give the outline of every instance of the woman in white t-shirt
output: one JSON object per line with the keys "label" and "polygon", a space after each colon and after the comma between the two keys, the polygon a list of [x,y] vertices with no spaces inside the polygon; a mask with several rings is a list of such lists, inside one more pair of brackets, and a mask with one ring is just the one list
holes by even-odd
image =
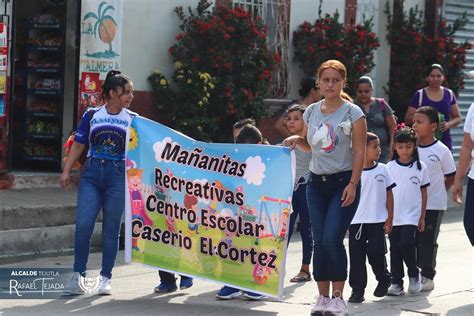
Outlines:
{"label": "woman in white t-shirt", "polygon": [[467,188],[464,218],[464,226],[468,237],[472,245],[474,246],[474,163],[471,165],[474,155],[474,102],[470,107],[464,123],[464,136],[460,152],[460,156],[454,182],[453,189],[452,188],[453,199],[460,204],[462,203],[462,181],[470,166],[471,168],[468,177],[469,178]]}
{"label": "woman in white t-shirt", "polygon": [[347,77],[347,72],[345,66],[337,60],[329,60],[320,65],[318,72],[318,85],[325,99],[309,106],[306,110],[303,117],[307,131],[303,136],[294,135],[284,140],[284,144],[293,148],[297,146],[307,152],[311,151],[312,155],[309,168],[311,172],[307,185],[307,198],[314,242],[313,271],[313,276],[317,283],[319,294],[311,313],[318,314],[326,313],[342,314],[347,312],[347,306],[342,297],[343,290],[347,276],[347,256],[343,242],[344,236],[356,211],[360,196],[360,186],[359,182],[364,162],[365,154],[367,127],[363,112],[358,106],[347,100],[347,96],[343,91]]}
{"label": "woman in white t-shirt", "polygon": [[424,231],[427,197],[427,187],[429,184],[429,176],[424,163],[419,160],[419,156],[417,148],[417,139],[415,131],[409,127],[402,126],[395,133],[394,137],[393,156],[393,160],[388,163],[387,166],[397,186],[393,188],[394,202],[394,215],[392,232],[389,234],[390,244],[390,261],[392,277],[392,284],[388,291],[388,295],[395,296],[404,295],[403,279],[404,275],[404,270],[403,263],[407,266],[409,281],[408,293],[413,294],[421,291],[421,279],[417,265],[416,258],[416,231]]}

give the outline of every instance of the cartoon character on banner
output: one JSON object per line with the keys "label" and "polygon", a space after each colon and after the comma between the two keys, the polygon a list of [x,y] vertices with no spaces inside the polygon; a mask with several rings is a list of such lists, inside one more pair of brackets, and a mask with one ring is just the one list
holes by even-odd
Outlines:
{"label": "cartoon character on banner", "polygon": [[[142,187],[142,175],[143,169],[131,168],[127,170],[128,186],[130,197],[132,216],[132,220],[138,219],[141,220],[144,225],[151,226],[153,225],[153,221],[147,214],[145,210],[141,191]],[[138,241],[136,237],[132,237],[132,249],[136,251],[140,250],[138,246]]]}
{"label": "cartoon character on banner", "polygon": [[[232,245],[232,240],[234,235],[236,235],[236,233],[234,231],[233,233],[231,232],[226,228],[224,232],[225,236],[225,241],[228,246],[228,248],[229,250]],[[234,213],[231,209],[227,208],[224,208],[220,211],[219,216],[227,219],[234,218]]]}
{"label": "cartoon character on banner", "polygon": [[[170,199],[169,193],[168,190],[162,187],[158,186],[156,186],[155,195],[159,200],[165,201],[169,201]],[[171,215],[166,213],[165,218],[165,224],[167,228],[168,231],[174,233],[176,230],[175,226],[176,222],[175,218]],[[166,169],[166,174],[171,177],[173,176],[173,175],[170,169]]]}
{"label": "cartoon character on banner", "polygon": [[[263,266],[258,263],[255,266],[253,272],[253,277],[256,284],[261,285],[266,284],[268,280],[272,273],[272,269],[268,267],[268,265],[271,259],[271,257],[269,257],[269,258],[266,263],[267,263],[266,266]],[[275,267],[275,275],[278,275],[278,271]],[[269,253],[274,254],[275,254],[275,250],[274,249]]]}
{"label": "cartoon character on banner", "polygon": [[[217,204],[218,203],[217,199],[213,199],[210,204],[208,208],[208,209],[212,215],[218,213]],[[214,186],[219,189],[224,189],[224,187],[221,181],[217,180],[214,181]]]}
{"label": "cartoon character on banner", "polygon": [[198,199],[194,196],[189,195],[185,194],[184,199],[184,205],[188,210],[192,210],[196,212],[196,219],[195,223],[188,223],[188,229],[192,234],[194,231],[197,235],[199,232],[199,222],[197,214],[197,209]]}
{"label": "cartoon character on banner", "polygon": [[286,238],[287,227],[288,221],[290,214],[290,212],[288,208],[286,208],[282,210],[279,223],[280,226],[278,231],[279,231],[277,238],[276,236],[276,241],[279,243],[283,242]]}

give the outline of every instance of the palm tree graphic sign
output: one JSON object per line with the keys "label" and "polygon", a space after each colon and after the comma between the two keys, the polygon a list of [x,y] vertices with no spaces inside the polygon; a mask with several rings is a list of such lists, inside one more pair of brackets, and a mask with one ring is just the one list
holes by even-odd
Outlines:
{"label": "palm tree graphic sign", "polygon": [[97,14],[94,12],[89,12],[84,16],[83,21],[90,19],[94,19],[95,21],[93,28],[93,32],[95,39],[99,34],[99,39],[105,44],[109,44],[109,49],[102,52],[97,52],[91,53],[87,52],[85,55],[89,57],[100,58],[113,58],[120,55],[112,50],[112,42],[114,41],[118,26],[115,20],[108,12],[111,12],[115,10],[114,6],[110,5],[105,2],[101,2],[98,7]]}

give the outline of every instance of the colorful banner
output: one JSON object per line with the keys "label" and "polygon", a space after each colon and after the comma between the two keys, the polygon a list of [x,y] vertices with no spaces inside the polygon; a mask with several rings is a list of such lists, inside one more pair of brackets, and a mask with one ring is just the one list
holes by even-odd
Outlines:
{"label": "colorful banner", "polygon": [[282,296],[287,234],[294,180],[294,157],[288,148],[264,145],[210,144],[197,141],[157,123],[144,118],[135,118],[132,123],[127,158],[127,179],[128,183],[126,219],[126,260],[141,263],[168,271],[218,282],[238,288],[277,297]]}
{"label": "colorful banner", "polygon": [[80,85],[78,111],[78,116],[79,120],[86,108],[101,104],[100,93],[87,91],[82,89],[89,84],[83,81],[97,75],[99,82],[96,87],[100,91],[101,83],[105,78],[106,74],[111,70],[120,70],[121,66],[121,42],[122,28],[123,0],[83,0],[81,8],[81,25],[80,56],[79,73]]}

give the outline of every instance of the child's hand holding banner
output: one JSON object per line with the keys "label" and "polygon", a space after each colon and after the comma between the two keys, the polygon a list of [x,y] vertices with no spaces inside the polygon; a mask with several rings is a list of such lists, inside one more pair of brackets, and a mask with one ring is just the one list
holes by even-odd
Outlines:
{"label": "child's hand holding banner", "polygon": [[235,287],[276,297],[282,297],[287,234],[293,189],[294,159],[289,149],[281,147],[260,145],[210,144],[196,141],[155,122],[139,117],[133,119],[127,157],[127,176],[128,186],[126,212],[126,261],[138,262],[164,270],[215,281]]}

